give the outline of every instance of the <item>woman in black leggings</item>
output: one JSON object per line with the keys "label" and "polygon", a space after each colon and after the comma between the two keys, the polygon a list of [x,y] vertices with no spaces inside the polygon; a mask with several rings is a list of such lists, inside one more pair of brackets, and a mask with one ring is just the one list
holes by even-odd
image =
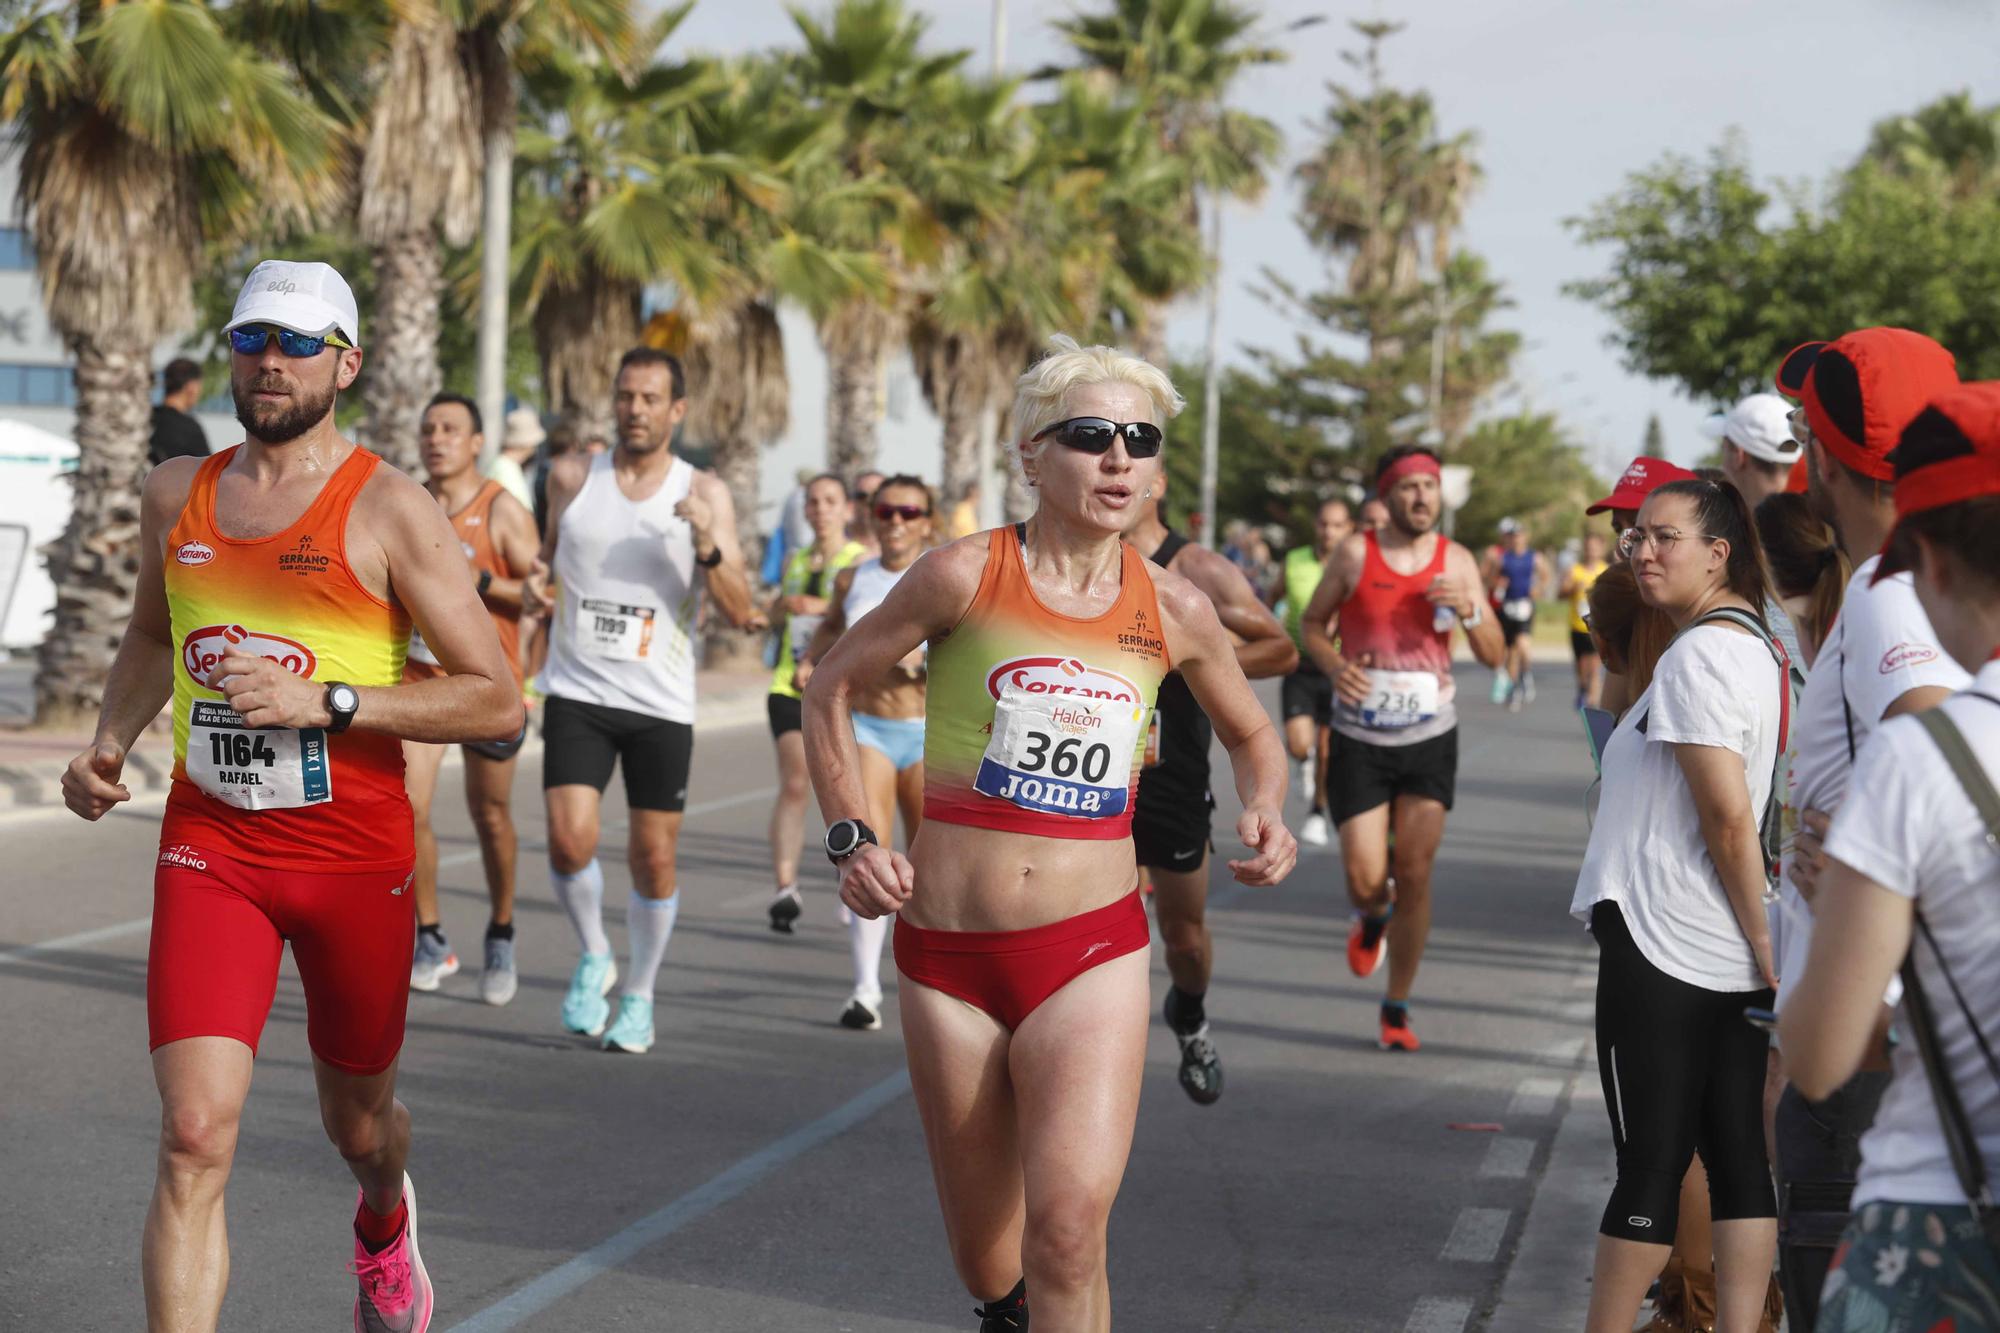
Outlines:
{"label": "woman in black leggings", "polygon": [[1753,1333],[1762,1318],[1776,1241],[1775,1206],[1760,1113],[1769,1042],[1743,1018],[1745,1009],[1772,1005],[1774,977],[1763,897],[1768,879],[1759,821],[1770,798],[1788,712],[1787,679],[1759,610],[1767,601],[1767,578],[1749,512],[1732,485],[1697,479],[1656,488],[1620,544],[1646,603],[1666,613],[1677,629],[1645,693],[1627,710],[1604,753],[1602,798],[1572,906],[1601,946],[1596,1015],[1598,1060],[1617,1153],[1618,1178],[1600,1224],[1588,1333],[1629,1333],[1649,1285],[1665,1265],[1677,1225],[1681,1183],[1698,1149],[1709,1177],[1720,1333]]}

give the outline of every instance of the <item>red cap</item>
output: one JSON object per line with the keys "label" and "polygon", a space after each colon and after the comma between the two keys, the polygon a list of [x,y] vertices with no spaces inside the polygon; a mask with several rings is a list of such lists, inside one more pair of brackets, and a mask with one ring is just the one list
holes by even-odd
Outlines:
{"label": "red cap", "polygon": [[1697,479],[1697,474],[1657,457],[1639,456],[1633,459],[1609,496],[1587,508],[1586,514],[1593,515],[1610,510],[1638,510],[1655,487],[1670,482]]}
{"label": "red cap", "polygon": [[1841,463],[1865,476],[1887,482],[1895,473],[1888,459],[1907,425],[1928,402],[1959,383],[1953,355],[1929,337],[1908,330],[1878,327],[1851,332],[1834,341],[1805,343],[1784,357],[1775,377],[1779,390],[1802,401],[1813,434]]}
{"label": "red cap", "polygon": [[[1898,527],[1909,515],[1983,497],[2000,495],[2000,381],[1963,384],[1936,397],[1906,428],[1891,456],[1895,477],[1894,495]],[[1893,528],[1873,579],[1876,583],[1905,567],[1894,556]]]}

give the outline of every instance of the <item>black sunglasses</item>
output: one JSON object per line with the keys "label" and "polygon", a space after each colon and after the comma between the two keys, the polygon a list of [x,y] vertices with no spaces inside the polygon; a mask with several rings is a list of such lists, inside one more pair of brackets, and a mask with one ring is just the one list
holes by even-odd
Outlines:
{"label": "black sunglasses", "polygon": [[234,350],[239,354],[253,356],[263,353],[273,333],[277,336],[281,352],[288,358],[306,358],[316,356],[328,345],[347,350],[351,345],[335,330],[323,335],[305,335],[289,329],[252,325],[230,330],[228,336]]}
{"label": "black sunglasses", "polygon": [[1104,455],[1118,438],[1124,438],[1127,454],[1135,459],[1152,457],[1158,454],[1163,444],[1163,432],[1159,426],[1146,422],[1118,423],[1099,417],[1078,417],[1056,423],[1037,433],[1029,442],[1034,443],[1051,436],[1066,447],[1093,455]]}

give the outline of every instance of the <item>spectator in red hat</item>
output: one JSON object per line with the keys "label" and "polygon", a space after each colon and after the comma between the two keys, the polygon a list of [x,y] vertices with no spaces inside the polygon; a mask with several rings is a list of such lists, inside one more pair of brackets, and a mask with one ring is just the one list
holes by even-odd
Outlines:
{"label": "spectator in red hat", "polygon": [[1641,455],[1631,461],[1610,495],[1587,508],[1586,515],[1593,515],[1610,511],[1615,533],[1621,534],[1632,526],[1639,510],[1654,488],[1667,482],[1695,479],[1696,474],[1660,458]]}
{"label": "spectator in red hat", "polygon": [[[1856,755],[1885,719],[1933,707],[1967,679],[1940,649],[1908,576],[1877,582],[1878,555],[1895,519],[1890,455],[1905,428],[1931,398],[1958,385],[1954,358],[1935,341],[1908,330],[1871,327],[1830,342],[1807,343],[1786,357],[1777,374],[1778,387],[1802,402],[1792,419],[1806,452],[1809,502],[1832,527],[1854,571],[1800,699],[1791,798],[1801,824],[1774,923],[1779,953],[1779,1008],[1786,1008],[1809,949],[1813,918],[1810,904],[1822,860],[1820,843],[1830,816],[1845,800]],[[1795,1086],[1781,1095],[1776,1112],[1777,1171],[1783,1208],[1810,1195],[1817,1201],[1796,1211],[1826,1214],[1825,1193],[1854,1178],[1861,1134],[1871,1123],[1886,1077],[1865,1072],[1812,1107]],[[1780,1263],[1787,1306],[1809,1328],[1832,1247],[1832,1235],[1808,1236],[1806,1227],[1790,1227]]]}
{"label": "spectator in red hat", "polygon": [[[1862,747],[1851,781],[1868,798],[1845,803],[1833,825],[1812,905],[1818,927],[1779,1027],[1788,1071],[1804,1096],[1825,1097],[1849,1082],[1878,1037],[1881,994],[1899,969],[1916,980],[1903,1002],[1889,1085],[1865,1140],[1840,1265],[1825,1282],[1820,1328],[2000,1328],[2000,1252],[1966,1199],[1987,1179],[2000,1179],[2000,1072],[1990,1051],[2000,1038],[2000,864],[1992,845],[2000,818],[1980,804],[2000,777],[2000,384],[1981,383],[1943,391],[1904,431],[1893,457],[1895,525],[1870,579],[1878,589],[1910,580],[1939,647],[1974,677],[1972,685],[1923,719],[1888,721]],[[1933,1080],[1956,1093],[1957,1108],[1933,1095]],[[1957,763],[1946,756],[1952,735],[1963,750]]]}

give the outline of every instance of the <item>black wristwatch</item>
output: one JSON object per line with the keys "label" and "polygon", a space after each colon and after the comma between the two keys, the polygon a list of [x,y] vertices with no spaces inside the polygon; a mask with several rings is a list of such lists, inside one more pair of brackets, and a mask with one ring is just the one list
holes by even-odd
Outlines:
{"label": "black wristwatch", "polygon": [[338,734],[345,731],[353,720],[360,703],[358,693],[354,687],[344,682],[329,682],[325,687],[324,702],[332,721],[324,730],[329,734]]}
{"label": "black wristwatch", "polygon": [[836,866],[860,849],[863,845],[880,845],[875,833],[862,821],[854,819],[843,819],[836,822],[827,829],[824,841],[825,850],[831,862]]}
{"label": "black wristwatch", "polygon": [[718,567],[722,561],[723,556],[718,543],[712,547],[708,555],[702,556],[698,554],[695,559],[696,565],[703,568],[712,569]]}

